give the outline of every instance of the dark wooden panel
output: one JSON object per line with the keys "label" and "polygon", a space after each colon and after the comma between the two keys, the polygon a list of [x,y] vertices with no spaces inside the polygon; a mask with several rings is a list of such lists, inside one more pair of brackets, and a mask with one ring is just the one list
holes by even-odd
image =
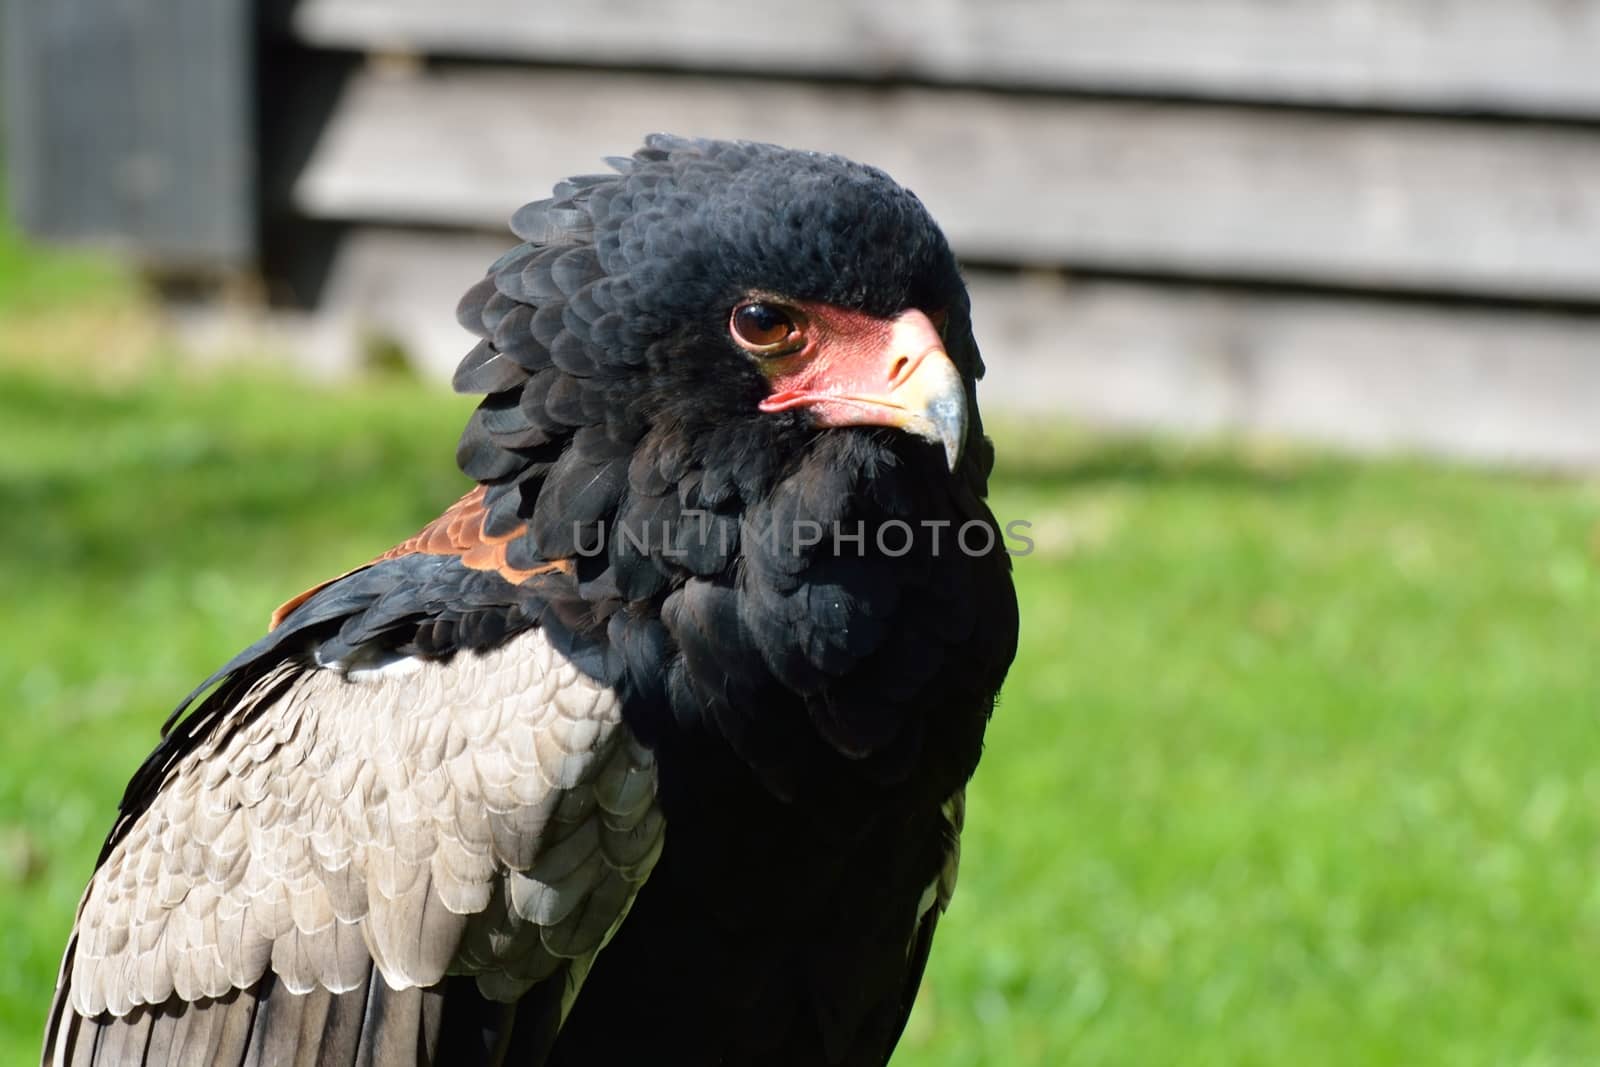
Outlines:
{"label": "dark wooden panel", "polygon": [[250,72],[251,6],[240,0],[8,0],[4,30],[3,94],[8,136],[5,153],[13,202],[21,223],[33,233],[51,238],[124,245],[149,260],[176,266],[233,265],[254,253],[254,197]]}
{"label": "dark wooden panel", "polygon": [[[1488,309],[1334,296],[1284,296],[1227,288],[1094,281],[1071,283],[1054,274],[1021,275],[976,270],[970,277],[976,330],[990,371],[979,392],[988,415],[1071,416],[1099,424],[1207,433],[1230,429],[1311,439],[1359,449],[1410,449],[1493,462],[1595,468],[1600,457],[1600,315]],[[358,338],[387,337],[409,349],[427,371],[444,380],[474,339],[452,321],[455,298],[509,245],[509,238],[358,227],[345,239],[332,265],[315,349],[327,359],[350,361]]]}
{"label": "dark wooden panel", "polygon": [[445,68],[415,75],[364,74],[350,82],[293,189],[296,203],[311,216],[459,224],[497,229],[519,203],[543,195],[560,176],[596,170],[600,157],[628,152],[648,130],[753,138],[840,152],[884,167],[923,196],[968,259],[1049,264],[1166,275],[1293,280],[1314,284],[1584,300],[1600,299],[1600,130],[1071,100],[937,89],[866,90],[792,83],[706,81],[684,77]]}
{"label": "dark wooden panel", "polygon": [[788,0],[747,0],[733,13],[721,0],[618,0],[532,5],[510,0],[303,0],[293,13],[292,28],[306,42],[359,49],[403,49],[553,61],[664,65],[720,70],[917,77],[945,81],[1409,108],[1435,108],[1573,115],[1600,115],[1600,78],[1594,73],[1600,48],[1600,0],[1203,0],[837,0],[806,5],[802,19]]}

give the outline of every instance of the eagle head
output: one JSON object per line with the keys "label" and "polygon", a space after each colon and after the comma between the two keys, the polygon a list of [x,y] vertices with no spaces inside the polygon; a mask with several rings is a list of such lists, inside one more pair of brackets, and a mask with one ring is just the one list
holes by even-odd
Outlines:
{"label": "eagle head", "polygon": [[[961,274],[947,241],[918,198],[879,170],[831,155],[753,143],[656,137],[608,174],[573,178],[515,214],[511,228],[524,242],[501,258],[459,304],[459,320],[482,338],[455,374],[457,390],[485,394],[457,449],[461,469],[484,485],[485,535],[512,536],[505,563],[520,573],[570,561],[569,589],[541,581],[544,625],[592,642],[597,672],[617,677],[640,702],[715,728],[757,767],[783,768],[813,745],[892,775],[906,768],[928,724],[910,709],[936,682],[991,700],[1014,647],[1015,615],[1007,563],[982,498],[993,455],[978,418],[975,384],[982,371]],[[968,662],[958,678],[948,667],[959,650]]]}

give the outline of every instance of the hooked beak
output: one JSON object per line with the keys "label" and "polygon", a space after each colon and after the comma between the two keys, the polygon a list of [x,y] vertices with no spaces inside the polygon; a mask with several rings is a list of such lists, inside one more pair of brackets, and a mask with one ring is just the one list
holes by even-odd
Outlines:
{"label": "hooked beak", "polygon": [[804,407],[810,409],[818,425],[826,427],[881,426],[899,429],[942,445],[949,469],[954,472],[965,444],[968,418],[965,383],[946,351],[937,329],[925,313],[912,309],[887,322],[829,308],[836,320],[813,356],[798,367],[768,374],[774,390],[760,405],[762,411],[775,412]]}

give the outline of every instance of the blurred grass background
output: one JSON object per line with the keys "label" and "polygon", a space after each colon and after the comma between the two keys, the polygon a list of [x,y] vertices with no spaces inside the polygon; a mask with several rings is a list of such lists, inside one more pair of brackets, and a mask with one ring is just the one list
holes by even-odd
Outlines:
{"label": "blurred grass background", "polygon": [[[1358,462],[1258,444],[1110,440],[1030,425],[1002,427],[996,513],[1032,522],[1037,551],[1016,561],[1024,640],[971,795],[961,883],[897,1064],[1590,1064],[1600,1059],[1600,681],[1600,483],[1476,472],[1408,461]],[[6,712],[0,798],[0,1063],[30,1061],[73,910],[125,782],[176,699],[261,630],[276,603],[410,534],[464,488],[450,455],[470,401],[390,375],[321,389],[248,368],[198,370],[174,360],[130,276],[101,260],[37,251],[0,229],[0,690]]]}

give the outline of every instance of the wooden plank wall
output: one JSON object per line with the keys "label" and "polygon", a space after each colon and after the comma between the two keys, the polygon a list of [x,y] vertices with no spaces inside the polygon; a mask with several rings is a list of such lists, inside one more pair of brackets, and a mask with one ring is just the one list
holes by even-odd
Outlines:
{"label": "wooden plank wall", "polygon": [[280,45],[348,67],[334,100],[318,78],[269,87],[268,107],[318,117],[282,182],[285,211],[347,235],[329,276],[327,306],[411,337],[431,366],[448,367],[461,347],[384,294],[411,291],[443,318],[503,219],[557,179],[632,149],[647,130],[755,138],[836,151],[883,166],[923,196],[971,266],[994,404],[1126,424],[1281,432],[1367,448],[1417,448],[1492,460],[1600,466],[1600,0],[1331,0],[1317,4],[1261,0],[834,0],[810,4],[802,27],[786,1],[750,0],[735,19],[707,0],[614,0],[534,7],[505,0],[300,0],[279,20]]}
{"label": "wooden plank wall", "polygon": [[1495,129],[1491,124],[1046,97],[921,88],[878,89],[670,75],[471,68],[394,76],[365,70],[354,77],[294,189],[296,205],[313,217],[410,219],[494,229],[522,202],[567,174],[594,171],[604,155],[625,154],[648,129],[666,129],[832,150],[881,165],[921,195],[964,256],[977,261],[1474,294],[1600,300],[1600,137],[1588,129]]}
{"label": "wooden plank wall", "polygon": [[916,79],[944,83],[1377,107],[1590,117],[1600,110],[1600,83],[1594,75],[1600,40],[1600,8],[1586,0],[1323,0],[821,0],[805,5],[803,22],[790,0],[744,0],[734,18],[722,0],[590,0],[584,3],[526,5],[504,0],[303,0],[291,14],[295,34],[309,44],[358,50],[379,49],[617,67],[644,66],[716,72]]}

